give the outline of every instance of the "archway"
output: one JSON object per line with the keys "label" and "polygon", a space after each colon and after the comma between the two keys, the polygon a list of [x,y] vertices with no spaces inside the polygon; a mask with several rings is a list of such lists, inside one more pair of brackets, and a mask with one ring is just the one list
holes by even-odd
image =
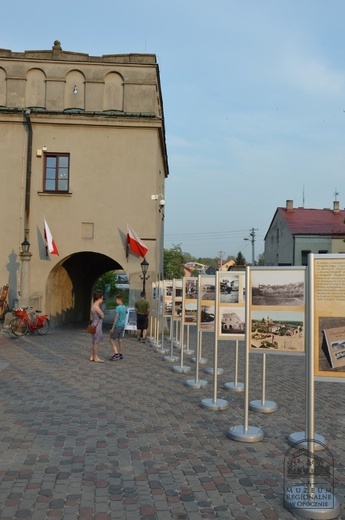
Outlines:
{"label": "archway", "polygon": [[55,266],[50,273],[47,280],[46,293],[46,308],[51,320],[51,324],[54,328],[59,325],[75,322],[85,321],[89,319],[90,305],[92,290],[99,277],[106,272],[113,270],[122,269],[121,265],[113,259],[103,254],[91,252],[81,252],[72,255],[64,259]]}

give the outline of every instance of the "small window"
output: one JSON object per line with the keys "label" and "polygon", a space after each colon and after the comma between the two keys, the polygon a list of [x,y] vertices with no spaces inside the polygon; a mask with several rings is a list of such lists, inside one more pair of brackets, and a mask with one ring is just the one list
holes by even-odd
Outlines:
{"label": "small window", "polygon": [[49,192],[68,193],[69,189],[69,170],[70,154],[45,154],[44,188],[44,192]]}
{"label": "small window", "polygon": [[302,250],[301,253],[301,260],[302,266],[307,266],[308,264],[308,254],[312,252],[309,250]]}
{"label": "small window", "polygon": [[318,254],[328,254],[328,250],[320,250],[319,249]]}

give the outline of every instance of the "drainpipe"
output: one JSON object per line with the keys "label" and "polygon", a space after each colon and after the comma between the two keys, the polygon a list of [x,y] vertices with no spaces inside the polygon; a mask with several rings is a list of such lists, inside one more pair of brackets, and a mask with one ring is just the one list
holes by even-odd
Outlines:
{"label": "drainpipe", "polygon": [[25,196],[25,211],[24,232],[24,236],[28,238],[29,230],[29,226],[30,204],[31,182],[31,177],[32,155],[32,144],[33,136],[32,125],[30,117],[30,109],[26,109],[24,112],[25,123],[27,128],[27,150],[26,173]]}

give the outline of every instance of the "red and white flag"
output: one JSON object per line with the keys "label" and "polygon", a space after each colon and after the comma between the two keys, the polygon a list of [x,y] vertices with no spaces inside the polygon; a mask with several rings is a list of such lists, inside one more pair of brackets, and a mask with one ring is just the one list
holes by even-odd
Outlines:
{"label": "red and white flag", "polygon": [[50,254],[54,254],[59,256],[59,253],[47,223],[45,219],[44,220],[44,237],[46,241],[47,245],[47,248]]}
{"label": "red and white flag", "polygon": [[127,223],[127,251],[128,253],[128,248],[135,254],[144,258],[148,250],[147,246],[146,245],[133,230]]}

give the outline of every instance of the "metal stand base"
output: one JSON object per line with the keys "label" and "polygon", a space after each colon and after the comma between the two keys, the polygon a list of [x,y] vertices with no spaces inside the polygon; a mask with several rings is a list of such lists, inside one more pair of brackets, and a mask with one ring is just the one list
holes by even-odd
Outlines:
{"label": "metal stand base", "polygon": [[228,408],[229,404],[227,400],[222,399],[218,399],[215,401],[212,399],[204,399],[200,402],[201,407],[213,410],[224,410]]}
{"label": "metal stand base", "polygon": [[239,393],[244,391],[244,384],[242,383],[228,382],[223,385],[223,388],[229,390],[234,391]]}
{"label": "metal stand base", "polygon": [[177,356],[173,356],[169,355],[171,356],[165,356],[163,357],[163,361],[172,362],[178,362],[179,358]]}
{"label": "metal stand base", "polygon": [[[204,365],[208,363],[208,359],[206,358],[200,358],[199,363],[200,365]],[[190,360],[195,363],[196,363],[197,359],[194,357]]]}
{"label": "metal stand base", "polygon": [[278,410],[278,406],[275,402],[271,401],[267,401],[263,402],[259,400],[254,400],[256,401],[251,401],[249,405],[249,409],[253,411],[265,413],[272,413],[277,411]]}
{"label": "metal stand base", "polygon": [[[291,447],[292,446],[297,443],[298,443],[301,448],[305,448],[308,449],[308,443],[306,439],[306,432],[302,431],[300,432],[295,432],[289,435],[288,439],[288,443]],[[324,437],[316,433],[314,435],[314,440],[316,441],[314,444],[314,451],[323,450],[325,445],[327,445],[327,442]],[[304,442],[301,441],[306,441]]]}
{"label": "metal stand base", "polygon": [[187,380],[186,382],[185,380],[185,385],[192,388],[197,389],[199,389],[206,386],[208,383],[208,381],[206,380],[197,380],[199,381],[193,380]]}
{"label": "metal stand base", "polygon": [[[204,370],[205,373],[210,374],[214,374],[214,369],[213,367],[209,367]],[[217,368],[217,375],[222,375],[224,373],[224,369],[220,368]]]}
{"label": "metal stand base", "polygon": [[302,487],[303,491],[303,496],[307,495],[306,499],[301,500],[301,486],[293,486],[289,489],[288,494],[284,500],[284,507],[293,513],[304,518],[309,518],[315,520],[328,520],[338,518],[340,510],[340,506],[338,500],[328,491],[317,486],[317,490],[316,495],[314,488],[307,492],[305,486]]}
{"label": "metal stand base", "polygon": [[187,366],[173,366],[172,369],[172,371],[180,373],[189,373],[191,371],[191,367]]}
{"label": "metal stand base", "polygon": [[155,351],[157,353],[165,355],[163,354],[167,354],[171,351],[160,347],[158,348],[156,348]]}
{"label": "metal stand base", "polygon": [[239,426],[230,427],[227,432],[227,436],[231,439],[238,441],[254,443],[252,442],[258,442],[263,440],[263,433],[261,429],[256,427],[248,427],[246,432],[243,425]]}
{"label": "metal stand base", "polygon": [[193,350],[192,350],[186,349],[188,350],[184,350],[184,354],[188,356],[193,355],[195,351]]}

